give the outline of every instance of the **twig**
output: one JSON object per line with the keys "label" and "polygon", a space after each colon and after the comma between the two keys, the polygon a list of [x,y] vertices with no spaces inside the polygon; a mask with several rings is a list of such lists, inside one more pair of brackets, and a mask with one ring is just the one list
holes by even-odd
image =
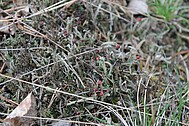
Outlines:
{"label": "twig", "polygon": [[181,55],[179,55],[182,61],[185,68],[186,73],[186,77],[188,83],[189,81],[189,72],[188,67],[185,61]]}
{"label": "twig", "polygon": [[15,105],[18,106],[19,104],[13,101],[6,98],[1,95],[0,94],[0,99],[7,101],[7,102]]}

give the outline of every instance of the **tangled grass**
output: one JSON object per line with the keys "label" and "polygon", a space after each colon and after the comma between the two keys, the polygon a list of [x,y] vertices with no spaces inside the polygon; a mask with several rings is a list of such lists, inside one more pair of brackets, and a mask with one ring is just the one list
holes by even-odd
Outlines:
{"label": "tangled grass", "polygon": [[[1,96],[2,96],[19,103],[32,91],[37,100],[38,108],[37,106],[38,114],[34,125],[46,125],[56,121],[64,120],[64,125],[69,125],[73,124],[82,125],[124,125],[128,126],[149,125],[159,126],[164,125],[189,125],[189,83],[188,58],[189,54],[188,37],[189,28],[188,15],[189,8],[187,7],[188,3],[183,1],[175,6],[171,4],[174,11],[167,10],[166,13],[161,12],[161,6],[152,3],[155,1],[149,1],[152,16],[141,15],[131,16],[126,7],[127,3],[124,1],[114,1],[102,0],[86,1],[74,0],[70,1],[42,0],[35,0],[31,3],[32,9],[38,10],[18,22],[28,30],[16,28],[16,31],[14,35],[1,34],[2,38],[0,44],[0,64],[1,68],[0,75]],[[5,101],[0,100],[2,120],[9,112],[15,108]],[[6,0],[5,5],[3,9],[8,9]],[[167,15],[171,15],[170,19]]]}

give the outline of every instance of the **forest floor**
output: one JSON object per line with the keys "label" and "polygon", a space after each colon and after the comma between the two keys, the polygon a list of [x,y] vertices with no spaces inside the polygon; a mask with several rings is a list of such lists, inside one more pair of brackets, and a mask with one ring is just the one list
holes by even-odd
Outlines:
{"label": "forest floor", "polygon": [[[52,0],[33,0],[32,2],[23,4],[27,8],[21,9],[9,0],[4,1],[6,2],[1,1],[0,41],[0,116],[2,121],[16,107],[14,103],[20,103],[31,91],[35,98],[37,114],[35,120],[32,125],[51,125],[55,126],[62,125],[64,126],[73,124],[82,125],[107,125],[118,126],[122,125],[129,126],[161,126],[166,125],[168,126],[189,125],[189,22],[189,2],[181,0],[167,0],[164,4],[162,0],[148,0],[148,14],[131,14],[127,7],[128,3],[123,0]],[[2,20],[5,16],[7,20]],[[6,26],[6,30],[1,28]]]}

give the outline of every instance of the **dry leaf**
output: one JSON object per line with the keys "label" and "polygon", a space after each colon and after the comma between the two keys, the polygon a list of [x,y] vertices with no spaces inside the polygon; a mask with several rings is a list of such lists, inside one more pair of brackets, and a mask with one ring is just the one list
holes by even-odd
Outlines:
{"label": "dry leaf", "polygon": [[10,22],[4,21],[6,22],[0,22],[0,32],[6,33],[7,34],[14,35],[15,34],[15,30],[12,24],[8,23]]}
{"label": "dry leaf", "polygon": [[73,0],[68,2],[67,2],[64,8],[62,9],[67,9],[68,8],[73,4],[79,0]]}
{"label": "dry leaf", "polygon": [[132,14],[146,14],[148,11],[148,6],[146,2],[146,0],[131,0],[128,6],[128,8]]}
{"label": "dry leaf", "polygon": [[15,32],[15,28],[14,30],[13,24],[9,23],[11,22],[6,21],[6,20],[10,18],[8,16],[4,18],[0,15],[0,19],[3,20],[5,20],[3,21],[1,22],[0,20],[0,32],[3,32],[4,33],[13,35]]}
{"label": "dry leaf", "polygon": [[4,123],[8,123],[12,125],[10,126],[28,126],[32,123],[33,119],[24,117],[22,116],[36,116],[37,113],[36,108],[36,102],[35,97],[31,94],[33,93],[30,93],[14,110],[4,119]]}
{"label": "dry leaf", "polygon": [[55,122],[50,125],[52,126],[71,126],[71,123],[70,122],[62,121],[58,121],[60,122]]}
{"label": "dry leaf", "polygon": [[27,5],[29,6],[25,6],[21,9],[17,11],[16,12],[15,16],[16,18],[21,17],[27,16],[30,12],[31,9],[32,11],[31,6]]}
{"label": "dry leaf", "polygon": [[155,60],[161,62],[159,61],[163,61],[169,64],[171,63],[171,57],[166,58],[162,55],[161,54],[157,54],[155,57]]}
{"label": "dry leaf", "polygon": [[[18,21],[17,23],[9,21],[9,19],[12,19],[14,17],[15,21],[18,18],[27,16],[31,13],[29,12],[33,12],[34,9],[29,5],[16,8],[16,9],[19,9],[15,11],[14,9],[3,10],[5,11],[3,12],[9,13],[9,16],[4,17],[0,15],[0,33],[2,32],[7,34],[14,35],[16,31],[15,26],[14,28],[15,24],[20,25],[20,24]],[[11,16],[12,15],[13,15],[15,16]]]}

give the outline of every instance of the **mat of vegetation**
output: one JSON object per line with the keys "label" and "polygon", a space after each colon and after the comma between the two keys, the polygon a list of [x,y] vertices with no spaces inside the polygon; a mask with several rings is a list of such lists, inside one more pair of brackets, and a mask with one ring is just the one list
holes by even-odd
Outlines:
{"label": "mat of vegetation", "polygon": [[[1,2],[0,27],[0,110],[1,122],[16,107],[15,103],[20,103],[31,92],[35,97],[37,104],[36,108],[37,112],[35,120],[31,125],[46,125],[50,124],[54,126],[85,125],[140,126],[161,126],[165,125],[170,126],[189,125],[189,28],[189,2],[182,0],[151,0],[147,1],[149,14],[131,14],[127,7],[129,1],[120,0],[44,0],[22,1],[22,9],[10,0],[3,0]],[[7,30],[2,30],[4,26]]]}

